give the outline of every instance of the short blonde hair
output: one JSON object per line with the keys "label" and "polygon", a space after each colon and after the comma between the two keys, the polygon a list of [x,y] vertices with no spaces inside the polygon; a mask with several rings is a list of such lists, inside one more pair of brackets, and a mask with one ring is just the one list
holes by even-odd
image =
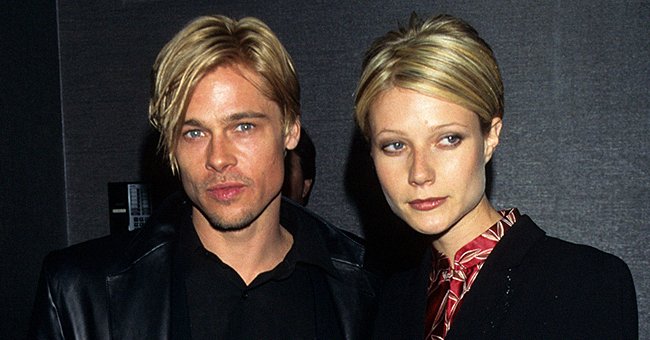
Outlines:
{"label": "short blonde hair", "polygon": [[422,21],[413,13],[407,28],[401,27],[375,40],[365,55],[362,74],[355,95],[355,119],[366,138],[370,137],[368,112],[370,107],[382,92],[394,87],[409,89],[459,105],[477,114],[484,132],[488,131],[493,117],[503,116],[503,84],[496,60],[490,47],[469,24],[457,18],[447,15],[436,16]]}
{"label": "short blonde hair", "polygon": [[159,148],[165,151],[173,172],[178,170],[177,160],[174,155],[176,144],[193,89],[202,77],[216,67],[231,64],[239,64],[258,74],[261,80],[261,84],[253,84],[267,97],[278,104],[283,113],[283,132],[287,134],[290,128],[300,116],[300,93],[299,84],[291,57],[270,28],[259,19],[248,17],[237,20],[220,15],[198,17],[189,23],[168,42],[159,53],[152,68],[152,83],[149,107],[149,121],[160,133]]}

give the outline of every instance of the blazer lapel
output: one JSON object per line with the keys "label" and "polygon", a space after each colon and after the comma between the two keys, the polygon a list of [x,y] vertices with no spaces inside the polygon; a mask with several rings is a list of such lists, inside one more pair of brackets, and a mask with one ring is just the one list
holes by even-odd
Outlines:
{"label": "blazer lapel", "polygon": [[544,237],[545,233],[534,224],[528,216],[523,215],[497,245],[481,270],[469,293],[464,297],[463,302],[448,334],[447,340],[494,337],[509,309],[512,299],[516,297],[521,281],[523,271],[527,269],[521,265],[526,254],[532,245]]}

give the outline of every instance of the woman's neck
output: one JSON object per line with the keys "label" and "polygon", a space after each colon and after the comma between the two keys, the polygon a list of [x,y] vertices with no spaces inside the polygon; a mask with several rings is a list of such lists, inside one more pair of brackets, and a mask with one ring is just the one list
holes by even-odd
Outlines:
{"label": "woman's neck", "polygon": [[441,252],[450,259],[452,269],[454,264],[454,258],[457,251],[487,230],[502,218],[498,211],[493,207],[485,195],[483,196],[477,205],[457,222],[446,232],[433,242],[433,247],[437,250]]}

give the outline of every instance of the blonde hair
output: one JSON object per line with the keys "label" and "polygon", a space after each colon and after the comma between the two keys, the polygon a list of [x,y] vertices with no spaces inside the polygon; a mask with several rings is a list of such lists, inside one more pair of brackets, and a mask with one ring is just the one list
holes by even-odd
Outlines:
{"label": "blonde hair", "polygon": [[256,72],[260,77],[260,83],[254,83],[258,90],[271,100],[277,103],[283,112],[283,131],[286,135],[290,128],[300,115],[300,91],[297,76],[290,56],[271,29],[259,19],[248,17],[237,20],[220,15],[198,17],[189,23],[168,42],[159,53],[152,68],[152,83],[149,107],[149,121],[160,133],[159,148],[165,151],[173,172],[179,170],[174,154],[181,127],[192,92],[199,80],[207,73],[218,66],[237,64]]}
{"label": "blonde hair", "polygon": [[426,95],[457,104],[477,114],[484,132],[489,130],[492,118],[503,116],[503,84],[496,60],[490,47],[469,24],[457,18],[447,15],[442,15],[423,20],[412,14],[408,27],[400,27],[375,40],[365,55],[362,74],[355,95],[355,119],[366,138],[370,137],[368,112],[371,105],[383,91],[395,87],[413,90]]}

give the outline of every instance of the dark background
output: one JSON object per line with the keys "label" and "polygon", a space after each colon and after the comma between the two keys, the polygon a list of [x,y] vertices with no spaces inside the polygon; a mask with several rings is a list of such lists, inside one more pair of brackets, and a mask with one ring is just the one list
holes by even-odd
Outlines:
{"label": "dark background", "polygon": [[502,142],[492,163],[491,199],[499,209],[515,206],[535,219],[550,235],[594,246],[622,257],[630,266],[637,286],[641,338],[650,338],[650,277],[649,268],[650,158],[650,2],[644,1],[446,1],[175,1],[140,0],[104,1],[59,0],[53,1],[4,1],[0,6],[0,107],[1,111],[0,184],[0,336],[8,339],[20,337],[25,333],[41,260],[48,251],[109,233],[107,182],[164,180],[153,152],[155,137],[147,123],[148,77],[152,62],[163,44],[189,20],[201,14],[221,13],[237,17],[258,16],[276,32],[294,58],[302,86],[303,121],[317,147],[317,179],[309,207],[345,229],[367,238],[375,261],[394,268],[414,256],[416,238],[392,218],[375,183],[364,142],[355,131],[352,116],[353,94],[363,53],[372,40],[407,19],[412,10],[424,15],[448,13],[467,19],[494,48],[506,85],[506,112]]}

